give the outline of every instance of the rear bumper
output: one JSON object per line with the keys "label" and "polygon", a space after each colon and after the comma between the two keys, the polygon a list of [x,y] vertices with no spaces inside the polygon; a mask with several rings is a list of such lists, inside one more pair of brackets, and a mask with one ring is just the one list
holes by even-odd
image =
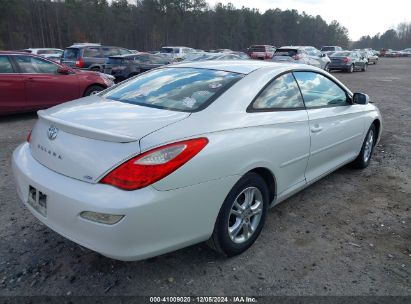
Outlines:
{"label": "rear bumper", "polygon": [[[56,173],[43,166],[32,157],[28,144],[24,143],[15,150],[12,157],[12,164],[18,195],[25,205],[35,217],[53,230],[65,237],[83,246],[109,257],[121,260],[139,260],[171,251],[206,240],[210,237],[220,208],[227,194],[239,177],[233,176],[170,191],[159,191],[149,187],[134,191],[123,191],[108,185],[87,183]],[[47,216],[45,217],[32,208],[27,202],[29,185],[34,187],[47,195]],[[123,219],[113,225],[106,225],[90,221],[80,217],[81,211],[90,211],[104,213],[125,215]]]}
{"label": "rear bumper", "polygon": [[337,64],[329,63],[329,67],[328,65],[329,70],[348,70],[350,68],[351,64]]}

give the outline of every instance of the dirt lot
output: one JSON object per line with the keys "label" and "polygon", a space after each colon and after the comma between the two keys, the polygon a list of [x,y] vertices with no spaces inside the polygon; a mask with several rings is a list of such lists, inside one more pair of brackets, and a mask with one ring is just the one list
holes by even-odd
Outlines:
{"label": "dirt lot", "polygon": [[15,192],[11,171],[10,156],[15,147],[24,140],[35,120],[35,114],[19,115],[0,119],[0,295],[216,295],[411,295],[411,82],[411,58],[383,58],[378,65],[369,67],[368,72],[346,73],[332,73],[355,91],[367,92],[379,107],[384,119],[383,135],[370,166],[363,172],[344,167],[279,205],[270,210],[265,228],[257,243],[243,255],[229,259],[222,258],[201,244],[141,262],[120,262],[106,258],[65,239],[38,222],[20,203]]}

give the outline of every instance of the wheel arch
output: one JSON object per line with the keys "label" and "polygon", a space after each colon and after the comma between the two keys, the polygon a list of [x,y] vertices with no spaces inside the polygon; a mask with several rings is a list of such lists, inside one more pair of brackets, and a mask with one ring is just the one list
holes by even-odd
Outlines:
{"label": "wheel arch", "polygon": [[105,86],[99,83],[94,83],[92,84],[91,84],[84,88],[82,96],[84,97],[87,95],[85,95],[88,89],[92,87],[93,86],[98,86],[102,88],[103,90],[107,88],[107,86]]}
{"label": "wheel arch", "polygon": [[263,178],[267,185],[269,190],[269,198],[270,206],[276,196],[276,189],[277,189],[276,185],[277,185],[275,176],[272,172],[272,171],[265,167],[257,167],[253,169],[247,172],[247,173],[251,172],[255,173],[259,175]]}
{"label": "wheel arch", "polygon": [[380,135],[381,129],[381,122],[379,118],[375,118],[372,123],[371,125],[374,125],[376,129],[378,138],[377,139],[375,142],[377,143],[380,139],[381,133]]}

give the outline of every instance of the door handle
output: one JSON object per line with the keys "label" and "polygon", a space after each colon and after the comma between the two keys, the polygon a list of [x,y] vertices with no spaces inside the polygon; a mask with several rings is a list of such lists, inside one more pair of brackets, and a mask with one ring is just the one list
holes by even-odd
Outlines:
{"label": "door handle", "polygon": [[313,133],[317,133],[323,130],[323,128],[319,125],[318,124],[314,125],[311,129],[312,134]]}

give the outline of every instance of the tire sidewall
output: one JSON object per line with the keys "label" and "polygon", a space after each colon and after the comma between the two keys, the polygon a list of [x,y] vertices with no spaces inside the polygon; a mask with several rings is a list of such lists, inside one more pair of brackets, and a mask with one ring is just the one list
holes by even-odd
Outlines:
{"label": "tire sidewall", "polygon": [[[374,151],[374,148],[376,144],[376,137],[377,139],[376,129],[373,123],[369,129],[365,137],[359,156],[360,167],[362,168],[366,168],[369,164]],[[371,148],[371,152],[369,157],[367,161],[364,161],[364,157],[366,142],[370,132],[373,131],[373,144]]]}
{"label": "tire sidewall", "polygon": [[[236,183],[227,196],[220,210],[220,212],[216,222],[215,229],[220,246],[227,256],[233,256],[241,253],[252,245],[258,237],[264,225],[269,203],[269,195],[268,188],[263,178],[259,175],[255,173],[247,173]],[[263,202],[263,208],[261,218],[256,230],[252,236],[246,241],[240,244],[234,243],[231,239],[228,233],[228,222],[231,209],[235,199],[244,189],[252,186],[258,188],[262,194]]]}

